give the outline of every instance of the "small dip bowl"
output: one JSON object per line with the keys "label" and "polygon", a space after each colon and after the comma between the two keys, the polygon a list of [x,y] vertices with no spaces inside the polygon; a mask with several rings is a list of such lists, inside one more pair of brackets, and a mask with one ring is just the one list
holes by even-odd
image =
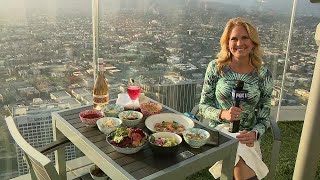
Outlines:
{"label": "small dip bowl", "polygon": [[205,145],[210,136],[210,133],[207,131],[203,129],[197,128],[192,128],[185,130],[183,133],[183,137],[186,142],[193,148],[199,148],[204,145]]}
{"label": "small dip bowl", "polygon": [[109,117],[118,117],[118,114],[123,111],[124,111],[124,107],[120,105],[116,104],[109,104],[105,106],[102,111],[104,114],[104,116]]}
{"label": "small dip bowl", "polygon": [[162,109],[162,105],[157,103],[151,102],[146,102],[148,103],[144,103],[140,104],[140,108],[142,113],[143,113],[144,116],[150,116],[155,114],[159,114]]}
{"label": "small dip bowl", "polygon": [[98,119],[96,123],[97,125],[99,130],[104,133],[107,134],[111,133],[113,131],[118,127],[121,126],[122,122],[123,121],[118,118],[112,117],[105,117]]}
{"label": "small dip bowl", "polygon": [[122,122],[123,126],[132,127],[134,127],[139,124],[139,123],[142,119],[143,118],[143,114],[137,111],[124,111],[120,113],[119,114],[119,119],[123,121]]}
{"label": "small dip bowl", "polygon": [[103,115],[100,111],[92,109],[90,110],[85,110],[80,112],[79,115],[81,121],[88,126],[96,126],[96,121],[101,118],[103,117]]}

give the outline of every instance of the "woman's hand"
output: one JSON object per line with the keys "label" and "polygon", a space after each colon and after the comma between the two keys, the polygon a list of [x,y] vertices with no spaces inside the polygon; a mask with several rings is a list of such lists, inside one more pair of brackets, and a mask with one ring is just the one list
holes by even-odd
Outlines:
{"label": "woman's hand", "polygon": [[221,114],[220,118],[221,116],[221,119],[230,121],[239,120],[240,118],[240,114],[242,111],[242,109],[241,108],[232,106],[229,110],[222,110]]}
{"label": "woman's hand", "polygon": [[249,131],[243,130],[245,131],[240,131],[240,134],[235,137],[239,140],[239,141],[241,144],[245,144],[249,147],[253,147],[254,145],[255,140],[256,142],[256,132],[254,131]]}

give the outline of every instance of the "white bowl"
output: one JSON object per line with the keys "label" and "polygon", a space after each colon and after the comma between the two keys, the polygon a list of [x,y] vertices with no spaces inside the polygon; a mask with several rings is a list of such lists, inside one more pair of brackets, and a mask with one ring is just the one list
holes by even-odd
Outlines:
{"label": "white bowl", "polygon": [[144,146],[148,144],[148,141],[146,141],[143,145],[133,148],[127,147],[123,148],[116,146],[112,145],[107,139],[107,142],[118,152],[124,154],[132,154],[136,153],[141,150]]}
{"label": "white bowl", "polygon": [[122,122],[123,121],[118,118],[112,117],[102,117],[104,118],[100,118],[96,123],[98,127],[98,129],[102,132],[106,134],[108,134],[113,131],[118,127],[121,126]]}
{"label": "white bowl", "polygon": [[111,132],[108,136],[107,134],[106,140],[117,152],[125,154],[131,154],[136,153],[142,149],[142,148],[148,144],[148,137],[149,137],[147,133],[145,132],[144,131],[145,136],[143,141],[145,142],[141,145],[137,147],[119,147],[115,145],[111,144],[112,137],[112,133],[113,133],[115,132]]}
{"label": "white bowl", "polygon": [[118,117],[118,114],[123,111],[124,111],[124,107],[120,105],[114,104],[109,104],[105,106],[104,107],[102,110],[102,111],[104,114],[104,116],[109,117]]}
{"label": "white bowl", "polygon": [[[157,132],[154,128],[156,124],[157,123],[168,122],[172,122],[174,121],[184,126],[185,129],[193,128],[194,127],[194,123],[191,119],[187,117],[182,114],[170,113],[160,113],[162,114],[158,114],[150,116],[146,119],[145,124],[148,129],[153,132]],[[176,134],[182,134],[182,132],[178,133]]]}
{"label": "white bowl", "polygon": [[[142,119],[143,118],[143,114],[137,111],[134,111],[130,110],[128,111],[124,111],[118,114],[120,120],[121,118],[123,126],[132,127],[133,127],[139,124],[139,123]],[[126,118],[129,117],[132,116],[136,117],[136,119],[130,119]]]}
{"label": "white bowl", "polygon": [[104,116],[103,115],[100,111],[94,109],[90,109],[88,110],[84,110],[79,113],[80,120],[86,125],[90,127],[92,127],[96,126],[96,121]]}
{"label": "white bowl", "polygon": [[[183,137],[186,142],[193,148],[199,148],[204,145],[205,145],[210,136],[210,133],[207,131],[203,129],[197,128],[192,128],[185,130],[183,133]],[[197,134],[201,136],[201,138],[199,139],[193,137],[195,136],[190,136],[194,138],[190,138],[187,134],[195,135]]]}

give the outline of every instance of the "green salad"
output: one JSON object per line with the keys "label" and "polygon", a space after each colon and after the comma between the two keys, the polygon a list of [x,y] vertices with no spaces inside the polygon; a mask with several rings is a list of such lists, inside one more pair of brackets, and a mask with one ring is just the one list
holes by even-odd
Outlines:
{"label": "green salad", "polygon": [[137,147],[143,145],[146,141],[147,137],[145,133],[144,133],[142,129],[136,128],[137,129],[132,128],[122,127],[118,127],[115,131],[110,134],[111,141],[109,142],[113,145],[120,147]]}
{"label": "green salad", "polygon": [[155,137],[151,135],[150,140],[150,142],[158,146],[166,147],[170,147],[175,146],[178,144],[175,138],[174,137],[170,137],[166,138],[167,137],[155,138]]}

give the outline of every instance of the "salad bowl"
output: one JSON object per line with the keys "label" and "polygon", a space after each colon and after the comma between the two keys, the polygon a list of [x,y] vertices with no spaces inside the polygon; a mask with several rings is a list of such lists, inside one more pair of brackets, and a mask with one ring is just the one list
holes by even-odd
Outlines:
{"label": "salad bowl", "polygon": [[97,125],[99,130],[104,133],[108,135],[108,134],[116,129],[116,128],[121,126],[122,122],[119,118],[111,117],[105,117],[98,119],[96,123]]}
{"label": "salad bowl", "polygon": [[117,152],[125,154],[132,154],[137,152],[141,150],[144,146],[148,144],[148,134],[142,130],[138,128],[119,127],[114,131],[109,134],[106,139],[107,141]]}
{"label": "salad bowl", "polygon": [[149,136],[149,141],[151,149],[154,153],[161,155],[165,155],[176,154],[178,151],[182,140],[181,136],[178,135],[174,133],[168,132],[157,132],[159,133],[155,133]]}
{"label": "salad bowl", "polygon": [[123,124],[122,125],[124,126],[133,127],[139,124],[139,123],[142,119],[143,118],[143,114],[141,112],[129,110],[130,111],[124,111],[118,114],[120,120],[121,119]]}
{"label": "salad bowl", "polygon": [[203,129],[197,128],[192,128],[185,130],[183,133],[183,137],[187,144],[188,144],[193,148],[199,148],[204,145],[205,145],[210,136],[210,133],[207,131]]}

